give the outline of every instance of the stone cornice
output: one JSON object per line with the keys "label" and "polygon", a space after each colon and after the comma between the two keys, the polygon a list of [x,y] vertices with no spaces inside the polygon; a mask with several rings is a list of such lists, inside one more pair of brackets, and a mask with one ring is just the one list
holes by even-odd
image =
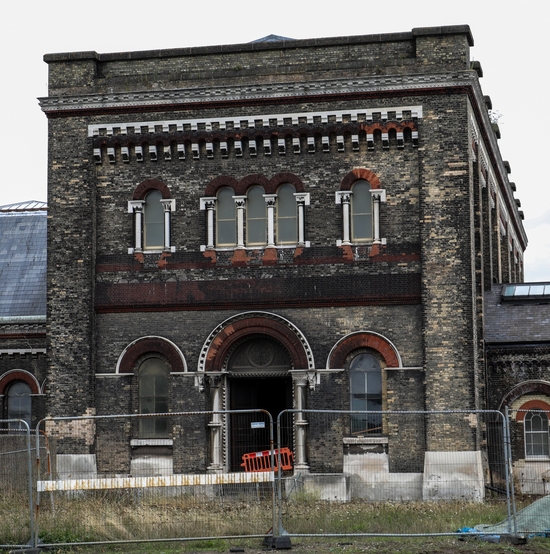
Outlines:
{"label": "stone cornice", "polygon": [[477,80],[477,74],[472,71],[466,71],[445,74],[370,76],[363,78],[332,79],[306,83],[290,82],[259,84],[245,86],[233,85],[218,87],[203,87],[154,91],[145,91],[45,97],[39,98],[40,107],[49,116],[71,115],[78,112],[106,112],[124,110],[136,110],[143,111],[162,108],[175,109],[179,106],[183,109],[190,105],[234,102],[247,103],[269,100],[278,102],[286,98],[302,101],[306,98],[310,100],[321,99],[333,96],[340,97],[358,96],[375,93],[404,93],[416,90],[455,87],[471,87]]}

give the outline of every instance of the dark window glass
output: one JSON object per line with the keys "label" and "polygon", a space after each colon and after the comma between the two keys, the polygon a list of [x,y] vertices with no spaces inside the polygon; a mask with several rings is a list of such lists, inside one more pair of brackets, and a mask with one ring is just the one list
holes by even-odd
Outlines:
{"label": "dark window glass", "polygon": [[288,184],[284,184],[278,189],[277,198],[277,244],[293,244],[297,243],[298,237],[297,207],[294,194],[295,190],[294,186]]}
{"label": "dark window glass", "polygon": [[162,249],[164,246],[164,208],[160,201],[162,198],[160,191],[155,190],[148,193],[145,198],[144,215],[144,247],[147,249]]}
{"label": "dark window glass", "polygon": [[[29,385],[22,381],[18,381],[11,385],[7,392],[7,419],[16,419],[25,421],[31,426],[31,390]],[[18,422],[12,422],[7,425],[11,429],[26,429],[24,425]]]}
{"label": "dark window glass", "polygon": [[228,187],[224,187],[218,192],[216,210],[216,245],[220,247],[236,246],[236,210],[234,197],[234,191]]}
{"label": "dark window glass", "polygon": [[267,230],[267,212],[265,200],[263,196],[265,193],[264,188],[257,186],[250,188],[247,194],[246,217],[246,226],[247,246],[262,245],[266,244]]}
{"label": "dark window glass", "polygon": [[372,240],[373,236],[372,196],[370,192],[370,184],[366,181],[362,180],[357,182],[352,186],[351,207],[351,229],[353,241],[365,241]]}
{"label": "dark window glass", "polygon": [[[382,408],[382,390],[381,367],[377,358],[371,354],[364,353],[356,356],[351,362],[349,370],[350,386],[350,409],[354,411],[362,411],[381,412]],[[368,414],[353,414],[351,420],[351,430],[352,434],[356,434],[364,432],[381,432],[381,413],[370,413]]]}
{"label": "dark window glass", "polygon": [[[144,414],[167,413],[169,408],[168,403],[169,371],[165,363],[160,358],[149,358],[141,364],[138,374],[139,402],[139,413]],[[168,435],[168,421],[167,417],[148,417],[144,418],[139,418],[140,426],[140,436],[144,438],[160,437],[164,437]]]}

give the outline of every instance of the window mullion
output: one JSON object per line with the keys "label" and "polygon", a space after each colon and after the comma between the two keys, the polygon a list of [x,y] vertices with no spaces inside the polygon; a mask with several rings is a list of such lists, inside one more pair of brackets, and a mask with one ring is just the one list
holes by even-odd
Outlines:
{"label": "window mullion", "polygon": [[277,194],[264,194],[263,196],[265,200],[267,209],[267,247],[275,247],[274,227],[275,217],[275,203],[277,198]]}
{"label": "window mullion", "polygon": [[245,246],[244,241],[244,213],[246,205],[246,196],[232,196],[235,202],[237,215],[237,244],[236,248],[240,249],[244,249]]}

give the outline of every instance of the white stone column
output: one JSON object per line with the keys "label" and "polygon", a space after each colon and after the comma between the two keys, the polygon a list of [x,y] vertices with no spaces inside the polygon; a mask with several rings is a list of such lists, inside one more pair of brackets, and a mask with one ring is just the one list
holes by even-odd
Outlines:
{"label": "white stone column", "polygon": [[164,251],[171,251],[171,230],[170,226],[171,222],[171,213],[175,207],[175,200],[171,199],[163,199],[160,201],[163,206],[164,212]]}
{"label": "white stone column", "polygon": [[309,205],[309,193],[294,193],[295,198],[297,203],[298,223],[298,246],[305,246],[305,217],[304,215],[305,205]]}
{"label": "white stone column", "polygon": [[133,214],[134,220],[134,227],[135,231],[134,236],[134,252],[142,252],[142,240],[143,218],[143,209],[145,201],[141,200],[139,201],[130,201],[128,204],[128,212]]}
{"label": "white stone column", "polygon": [[374,189],[369,191],[372,195],[373,207],[373,244],[381,244],[380,231],[380,203],[385,201],[386,197],[385,190],[381,189]]}
{"label": "white stone column", "polygon": [[244,212],[246,204],[246,196],[233,196],[236,205],[237,227],[237,244],[236,248],[240,249],[244,249]]}
{"label": "white stone column", "polygon": [[373,202],[373,244],[380,244],[380,227],[379,223],[380,201],[380,196],[376,194],[372,194]]}
{"label": "white stone column", "polygon": [[[212,459],[207,471],[214,473],[219,473],[223,471],[223,420],[221,414],[217,413],[213,413],[211,420],[208,424],[211,436],[211,453]],[[222,412],[221,388],[222,390],[222,377],[219,375],[209,375],[210,390],[212,401],[212,412]]]}
{"label": "white stone column", "polygon": [[214,226],[215,204],[215,199],[209,201],[206,203],[207,213],[207,249],[214,249]]}
{"label": "white stone column", "polygon": [[295,422],[296,430],[295,459],[294,470],[302,472],[308,472],[309,468],[306,457],[306,429],[309,422],[303,416],[303,410],[305,406],[305,392],[308,385],[307,372],[300,372],[293,374],[293,376],[296,404]]}
{"label": "white stone column", "polygon": [[215,216],[216,197],[204,197],[200,199],[200,210],[207,210],[207,242],[206,247],[200,247],[204,249],[211,250],[215,248],[214,240]]}
{"label": "white stone column", "polygon": [[276,194],[264,194],[263,196],[265,200],[267,209],[267,247],[275,247],[274,231],[275,215],[275,204],[277,196]]}
{"label": "white stone column", "polygon": [[351,191],[337,191],[336,194],[336,204],[342,204],[343,237],[341,245],[351,245],[350,234],[350,211]]}

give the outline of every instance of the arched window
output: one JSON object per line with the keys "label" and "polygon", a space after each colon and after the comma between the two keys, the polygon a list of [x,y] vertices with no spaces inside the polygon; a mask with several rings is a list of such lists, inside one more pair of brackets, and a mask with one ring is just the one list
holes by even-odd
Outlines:
{"label": "arched window", "polygon": [[338,191],[335,195],[336,204],[342,204],[342,239],[337,240],[337,246],[369,243],[376,244],[386,244],[386,238],[381,238],[380,229],[381,204],[386,202],[386,191],[380,187],[380,182],[377,176],[369,170],[359,168],[354,170],[345,176]]}
{"label": "arched window", "polygon": [[235,200],[233,199],[234,193],[233,189],[226,187],[222,187],[217,194],[216,215],[216,246],[221,247],[231,247],[236,245],[236,213]]}
{"label": "arched window", "polygon": [[[7,388],[6,415],[7,419],[13,420],[13,419],[26,421],[30,427],[31,423],[31,389],[29,385],[22,381],[16,381]],[[24,426],[19,422],[11,422],[7,425],[9,429],[24,429]]]}
{"label": "arched window", "polygon": [[[168,397],[169,393],[169,370],[164,361],[156,357],[152,357],[145,360],[141,365],[138,372],[138,380],[139,402],[138,410],[140,414],[168,413],[169,407]],[[156,438],[168,436],[169,429],[167,417],[145,417],[139,419],[139,433],[141,438]]]}
{"label": "arched window", "polygon": [[547,457],[550,455],[549,444],[549,434],[548,415],[543,411],[530,411],[525,414],[524,421],[525,449],[526,457]]}
{"label": "arched window", "polygon": [[352,188],[351,205],[351,237],[354,242],[370,241],[373,237],[373,210],[372,195],[370,191],[371,187],[369,182],[364,180],[359,180],[353,184]]}
{"label": "arched window", "polygon": [[295,195],[295,187],[290,184],[284,184],[277,190],[277,229],[276,233],[277,239],[277,244],[296,244],[298,241],[298,228],[297,205]]}
{"label": "arched window", "polygon": [[264,197],[265,192],[262,186],[254,186],[249,189],[247,194],[246,215],[246,242],[247,246],[252,246],[265,245],[267,236],[267,212],[266,203]]}
{"label": "arched window", "polygon": [[[355,411],[365,411],[382,412],[382,375],[380,361],[371,353],[360,353],[353,358],[349,366],[350,396],[350,410]],[[372,413],[368,414],[354,414],[351,418],[351,434],[357,434],[366,432],[375,433],[380,433],[382,420],[381,413]]]}
{"label": "arched window", "polygon": [[175,212],[176,206],[175,200],[171,199],[168,187],[160,181],[153,179],[149,179],[144,181],[135,189],[133,199],[128,202],[128,213],[133,214],[134,224],[134,247],[128,249],[128,253],[156,252],[160,250],[165,251],[175,252],[175,247],[171,245],[171,213]]}
{"label": "arched window", "polygon": [[144,213],[144,249],[160,249],[164,248],[164,208],[161,202],[162,196],[160,190],[153,190],[145,196]]}

